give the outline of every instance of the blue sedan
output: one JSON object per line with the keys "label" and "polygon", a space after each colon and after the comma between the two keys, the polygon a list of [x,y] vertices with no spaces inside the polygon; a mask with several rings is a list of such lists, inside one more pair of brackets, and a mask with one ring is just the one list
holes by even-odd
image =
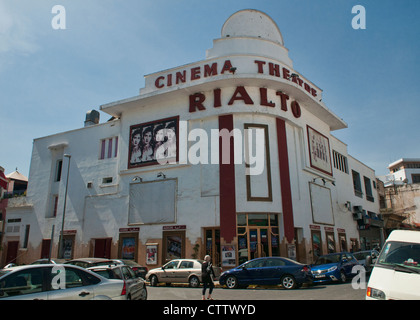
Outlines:
{"label": "blue sedan", "polygon": [[357,274],[352,272],[354,271],[353,266],[360,265],[356,258],[350,253],[346,252],[342,252],[340,253],[334,253],[321,256],[317,258],[315,264],[311,265],[312,274],[314,279],[314,283],[331,282],[339,281],[340,282],[344,282],[348,279],[353,277]]}
{"label": "blue sedan", "polygon": [[266,257],[264,258],[259,258],[248,261],[237,267],[224,272],[220,275],[219,283],[230,289],[241,287],[245,287],[252,284],[267,285],[276,285],[280,284],[286,289],[293,289],[299,287],[304,283],[312,283],[312,277],[310,267],[287,258],[279,257]]}

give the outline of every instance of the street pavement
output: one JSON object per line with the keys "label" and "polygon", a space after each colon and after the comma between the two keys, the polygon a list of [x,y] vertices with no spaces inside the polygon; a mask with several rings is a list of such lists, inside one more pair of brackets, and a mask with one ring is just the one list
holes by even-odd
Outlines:
{"label": "street pavement", "polygon": [[[217,300],[365,300],[365,289],[353,289],[351,282],[348,283],[326,284],[310,286],[292,290],[286,290],[279,286],[250,286],[246,289],[228,289],[217,286],[214,290],[212,297]],[[202,288],[189,288],[186,286],[176,285],[152,287],[148,286],[148,300],[201,300]]]}

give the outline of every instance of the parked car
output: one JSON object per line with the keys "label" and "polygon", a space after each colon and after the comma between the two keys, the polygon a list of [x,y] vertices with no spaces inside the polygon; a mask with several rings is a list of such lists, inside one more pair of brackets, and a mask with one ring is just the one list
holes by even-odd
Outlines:
{"label": "parked car", "polygon": [[[159,268],[152,269],[147,273],[146,278],[152,286],[157,286],[161,281],[168,284],[173,283],[189,283],[189,287],[198,287],[202,281],[201,271],[203,260],[193,259],[177,259],[170,261],[163,266]],[[215,280],[217,280],[222,270],[218,267],[213,266],[214,271],[216,276]]]}
{"label": "parked car", "polygon": [[[385,243],[375,264],[369,279],[366,292],[366,300],[420,300],[420,231],[408,230],[394,230],[390,234]],[[365,263],[371,264],[370,256]]]}
{"label": "parked car", "polygon": [[130,267],[135,273],[137,277],[142,277],[140,278],[146,279],[146,275],[148,271],[148,268],[141,265],[134,261],[125,259],[108,259],[108,260],[97,262],[96,265],[118,264],[122,265],[126,265]]}
{"label": "parked car", "polygon": [[69,264],[78,266],[83,268],[87,268],[99,265],[104,262],[108,262],[109,264],[110,259],[102,258],[96,258],[90,257],[92,258],[81,258],[70,260],[65,262],[65,264]]}
{"label": "parked car", "polygon": [[107,299],[124,300],[126,288],[124,281],[107,279],[88,270],[75,266],[64,264],[41,264],[37,265],[29,265],[13,267],[6,269],[0,270],[0,299],[11,300],[100,300]]}
{"label": "parked car", "polygon": [[292,289],[300,287],[303,283],[312,283],[312,275],[309,266],[287,258],[279,257],[265,257],[251,260],[244,263],[237,267],[224,272],[220,275],[219,283],[230,289],[254,284],[267,285],[276,285],[280,284],[286,289]]}
{"label": "parked car", "polygon": [[371,273],[373,266],[372,264],[368,266],[366,263],[366,259],[369,255],[371,257],[373,264],[376,262],[378,255],[379,257],[379,252],[376,250],[364,250],[366,251],[353,252],[353,256],[357,259],[360,264],[363,265],[367,273]]}
{"label": "parked car", "polygon": [[312,274],[314,278],[314,283],[331,282],[335,281],[346,282],[350,278],[354,277],[357,273],[353,273],[353,266],[360,265],[356,258],[350,253],[346,252],[342,252],[340,253],[333,253],[321,256],[318,257],[315,263],[311,266]]}
{"label": "parked car", "polygon": [[87,269],[96,273],[108,279],[119,279],[125,281],[126,290],[126,294],[127,300],[147,300],[147,291],[145,281],[141,277],[137,277],[131,267],[125,265],[119,264],[120,265],[103,266],[99,266],[91,267]]}

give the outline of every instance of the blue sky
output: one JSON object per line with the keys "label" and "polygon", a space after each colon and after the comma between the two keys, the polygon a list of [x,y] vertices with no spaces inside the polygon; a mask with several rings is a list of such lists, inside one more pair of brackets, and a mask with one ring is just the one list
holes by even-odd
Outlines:
{"label": "blue sky", "polygon": [[[220,37],[222,25],[231,14],[242,9],[258,9],[269,15],[279,27],[295,69],[322,89],[325,104],[348,124],[349,128],[333,132],[335,136],[347,144],[350,154],[376,171],[377,176],[386,174],[388,164],[403,157],[420,158],[419,108],[420,94],[418,76],[420,72],[420,23],[418,17],[420,10],[420,0],[391,1],[335,0],[205,0],[91,0],[87,1],[75,0],[0,0],[0,164],[8,174],[17,169],[28,177],[33,139],[82,127],[88,110],[99,109],[100,105],[137,95],[144,84],[143,75],[205,59],[205,51],[213,46],[212,40]],[[353,30],[351,23],[354,16],[351,11],[354,5],[363,5],[366,10],[366,30]],[[53,30],[51,23],[55,15],[51,11],[56,4],[64,6],[66,13],[66,30]],[[101,122],[108,120],[110,116],[101,112]]]}

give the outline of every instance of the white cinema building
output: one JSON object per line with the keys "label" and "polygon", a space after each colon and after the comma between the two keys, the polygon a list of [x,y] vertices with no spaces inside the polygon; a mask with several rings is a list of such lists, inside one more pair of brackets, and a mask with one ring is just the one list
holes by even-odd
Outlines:
{"label": "white cinema building", "polygon": [[[146,266],[159,266],[174,258],[201,258],[210,253],[215,264],[230,267],[252,258],[267,256],[285,256],[310,264],[318,255],[341,251],[354,251],[371,245],[380,239],[380,228],[374,229],[370,223],[379,211],[374,170],[347,154],[347,145],[332,135],[333,131],[347,128],[347,124],[322,102],[322,90],[294,69],[278,27],[270,17],[258,10],[241,10],[230,16],[222,27],[220,39],[215,39],[204,60],[145,76],[145,85],[137,96],[103,105],[99,108],[110,120],[100,124],[98,111],[87,112],[85,126],[34,140],[26,202],[8,206],[4,239],[5,259],[8,242],[19,241],[16,257],[18,263],[29,263],[42,257],[57,257],[60,234],[64,224],[62,258],[103,257],[132,259]],[[8,228],[15,224],[21,228]]]}

